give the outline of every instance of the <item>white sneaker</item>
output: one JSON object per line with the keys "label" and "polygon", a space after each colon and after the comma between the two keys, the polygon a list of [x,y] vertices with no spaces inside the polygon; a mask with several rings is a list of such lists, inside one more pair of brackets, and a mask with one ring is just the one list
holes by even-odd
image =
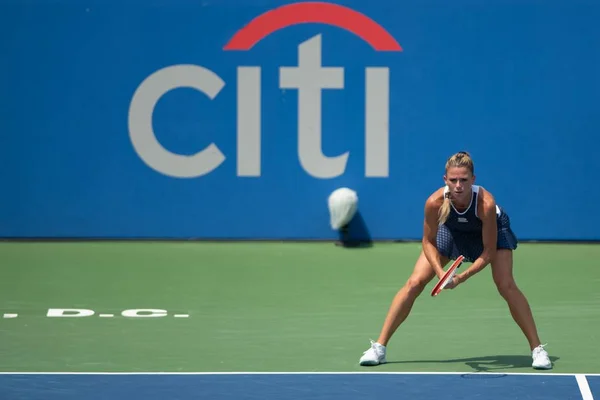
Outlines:
{"label": "white sneaker", "polygon": [[532,366],[535,369],[552,369],[552,364],[549,358],[548,354],[544,348],[547,345],[540,345],[532,350],[532,357],[533,361]]}
{"label": "white sneaker", "polygon": [[361,366],[373,366],[386,363],[386,347],[382,345],[371,340],[371,346],[368,350],[364,352],[362,357],[361,357],[359,362]]}

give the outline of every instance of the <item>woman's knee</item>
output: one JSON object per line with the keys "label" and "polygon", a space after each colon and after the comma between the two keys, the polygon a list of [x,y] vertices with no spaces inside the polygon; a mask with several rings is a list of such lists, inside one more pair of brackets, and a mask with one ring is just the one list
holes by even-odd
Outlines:
{"label": "woman's knee", "polygon": [[405,285],[406,290],[408,291],[410,295],[417,296],[421,294],[427,284],[429,280],[425,279],[422,277],[414,276],[410,276]]}
{"label": "woman's knee", "polygon": [[501,249],[496,252],[496,256],[492,262],[492,273],[494,282],[501,296],[505,298],[509,297],[514,293],[518,292],[518,288],[513,276],[513,256],[512,251],[503,249]]}
{"label": "woman's knee", "polygon": [[[415,265],[413,272],[406,282],[402,290],[407,291],[409,296],[418,297],[429,282],[436,276],[433,268],[429,263],[423,251],[421,253]],[[445,257],[441,255],[440,259],[442,267],[447,264],[449,260]]]}
{"label": "woman's knee", "polygon": [[517,294],[519,290],[514,279],[506,279],[504,280],[496,281],[496,286],[499,293],[504,299],[508,299],[512,297],[516,292]]}

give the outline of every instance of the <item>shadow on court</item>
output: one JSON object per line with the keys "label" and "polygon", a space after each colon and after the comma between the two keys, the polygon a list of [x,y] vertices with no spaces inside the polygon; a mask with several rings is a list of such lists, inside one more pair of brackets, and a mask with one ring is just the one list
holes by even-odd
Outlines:
{"label": "shadow on court", "polygon": [[[485,372],[497,370],[502,370],[516,368],[531,368],[532,358],[528,355],[496,355],[494,356],[486,356],[466,358],[439,360],[418,360],[396,361],[388,361],[389,364],[431,363],[463,363],[471,368],[476,372]],[[561,358],[554,356],[550,356],[553,365]]]}
{"label": "shadow on court", "polygon": [[334,243],[338,246],[357,249],[362,248],[369,248],[373,246],[372,238],[367,226],[359,210],[357,212],[350,222],[350,223],[343,227],[338,231],[339,239]]}

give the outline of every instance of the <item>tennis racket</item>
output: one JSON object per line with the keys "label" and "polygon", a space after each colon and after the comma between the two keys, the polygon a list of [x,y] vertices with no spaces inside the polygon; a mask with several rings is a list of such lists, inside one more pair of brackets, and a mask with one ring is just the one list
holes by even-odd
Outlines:
{"label": "tennis racket", "polygon": [[435,297],[446,287],[449,282],[451,282],[456,273],[457,268],[461,265],[464,259],[464,256],[460,255],[454,262],[442,277],[438,283],[434,287],[431,293],[431,296]]}

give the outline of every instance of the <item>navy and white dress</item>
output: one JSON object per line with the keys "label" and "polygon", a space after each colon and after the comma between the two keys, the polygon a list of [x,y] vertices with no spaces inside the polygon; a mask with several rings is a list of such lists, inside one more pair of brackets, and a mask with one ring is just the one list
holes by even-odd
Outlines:
{"label": "navy and white dress", "polygon": [[[466,262],[473,262],[483,253],[482,223],[477,214],[477,204],[480,186],[472,185],[472,193],[471,202],[468,208],[462,213],[457,211],[451,202],[450,212],[446,222],[438,227],[437,240],[437,248],[440,254],[452,260],[456,259],[460,255],[464,256]],[[508,215],[502,208],[497,205],[496,207],[498,236],[497,237],[497,249],[509,249],[513,250],[517,248],[518,241],[510,226],[510,220]],[[444,191],[444,195],[448,190],[447,186]]]}

